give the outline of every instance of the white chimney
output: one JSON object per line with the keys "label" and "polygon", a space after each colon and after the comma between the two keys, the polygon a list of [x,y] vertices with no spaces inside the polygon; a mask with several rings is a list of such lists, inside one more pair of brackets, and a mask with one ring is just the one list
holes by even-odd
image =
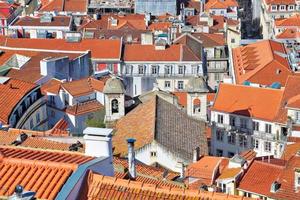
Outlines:
{"label": "white chimney", "polygon": [[89,156],[98,157],[110,157],[112,162],[112,138],[111,140],[113,129],[102,128],[88,127],[83,131],[85,143],[85,155]]}
{"label": "white chimney", "polygon": [[193,151],[193,163],[196,163],[198,161],[199,157],[199,147],[196,147]]}
{"label": "white chimney", "polygon": [[128,148],[128,167],[130,179],[135,179],[136,177],[136,173],[135,160],[134,143],[136,140],[133,138],[129,138],[128,140],[127,138]]}

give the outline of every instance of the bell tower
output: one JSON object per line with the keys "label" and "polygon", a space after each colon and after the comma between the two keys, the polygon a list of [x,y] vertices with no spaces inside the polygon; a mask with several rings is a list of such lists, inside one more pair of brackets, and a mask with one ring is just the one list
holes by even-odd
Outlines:
{"label": "bell tower", "polygon": [[105,99],[105,122],[111,122],[115,121],[119,119],[125,115],[125,90],[122,81],[115,76],[113,76],[109,79],[108,79],[104,87],[104,91],[103,91]]}

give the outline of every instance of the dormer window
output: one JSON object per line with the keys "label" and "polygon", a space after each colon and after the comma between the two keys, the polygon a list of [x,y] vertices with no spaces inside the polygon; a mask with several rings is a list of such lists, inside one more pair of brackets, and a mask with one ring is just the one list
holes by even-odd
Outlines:
{"label": "dormer window", "polygon": [[280,5],[280,11],[282,11],[286,9],[286,6],[284,5]]}
{"label": "dormer window", "polygon": [[143,65],[139,65],[138,68],[138,73],[140,74],[144,74],[144,66]]}
{"label": "dormer window", "polygon": [[290,10],[294,10],[294,5],[289,5],[288,9]]}
{"label": "dormer window", "polygon": [[272,11],[276,11],[277,10],[277,6],[276,5],[272,5],[271,8]]}

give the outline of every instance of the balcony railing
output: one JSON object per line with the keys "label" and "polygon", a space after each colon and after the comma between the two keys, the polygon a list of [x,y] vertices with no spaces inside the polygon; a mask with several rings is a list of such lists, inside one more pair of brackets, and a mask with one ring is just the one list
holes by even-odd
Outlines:
{"label": "balcony railing", "polygon": [[176,73],[168,74],[159,73],[161,74],[155,73],[157,74],[147,73],[122,73],[122,76],[137,77],[161,77],[165,78],[170,77],[188,77],[198,75],[203,75],[203,73],[188,73],[180,74]]}

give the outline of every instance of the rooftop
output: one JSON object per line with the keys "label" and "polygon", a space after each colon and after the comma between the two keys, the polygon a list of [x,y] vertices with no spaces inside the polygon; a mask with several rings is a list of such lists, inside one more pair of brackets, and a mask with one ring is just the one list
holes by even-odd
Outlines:
{"label": "rooftop", "polygon": [[24,27],[29,26],[34,26],[41,27],[45,26],[49,27],[49,26],[53,27],[57,27],[61,26],[63,27],[67,27],[71,26],[71,22],[72,18],[69,16],[53,16],[51,21],[49,22],[42,22],[41,19],[44,16],[39,16],[33,17],[29,16],[25,16],[17,19],[11,26],[20,26]]}

